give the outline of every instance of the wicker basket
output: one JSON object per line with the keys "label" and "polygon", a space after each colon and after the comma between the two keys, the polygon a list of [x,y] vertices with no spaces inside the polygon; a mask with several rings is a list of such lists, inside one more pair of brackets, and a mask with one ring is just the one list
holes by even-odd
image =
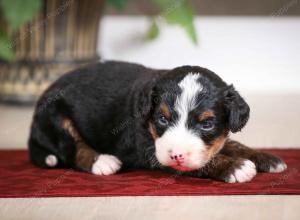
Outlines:
{"label": "wicker basket", "polygon": [[[104,4],[104,0],[45,0],[42,12],[31,22],[20,28],[16,33],[10,46],[15,47],[17,60],[11,64],[0,59],[0,98],[1,102],[30,104],[34,103],[42,92],[55,80],[60,76],[65,73],[80,66],[100,60],[96,50],[99,24],[100,18]],[[0,22],[1,28],[5,28],[4,23]]]}

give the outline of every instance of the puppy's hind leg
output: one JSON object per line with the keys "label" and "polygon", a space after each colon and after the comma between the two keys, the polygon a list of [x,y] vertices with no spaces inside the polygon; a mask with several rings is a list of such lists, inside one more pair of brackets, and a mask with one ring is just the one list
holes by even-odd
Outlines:
{"label": "puppy's hind leg", "polygon": [[48,121],[47,123],[43,123],[47,120],[41,119],[37,115],[32,124],[28,143],[29,151],[29,155],[31,162],[37,166],[44,168],[74,167],[73,160],[75,154],[74,141],[72,137],[62,128],[62,119],[58,115],[54,115],[50,116],[45,117]]}
{"label": "puppy's hind leg", "polygon": [[116,157],[112,155],[104,154],[98,154],[96,151],[86,144],[75,128],[71,120],[66,118],[64,121],[64,127],[74,139],[76,147],[75,162],[76,166],[81,170],[85,171],[90,172],[96,175],[110,175],[116,173],[120,169],[122,164],[120,160]]}

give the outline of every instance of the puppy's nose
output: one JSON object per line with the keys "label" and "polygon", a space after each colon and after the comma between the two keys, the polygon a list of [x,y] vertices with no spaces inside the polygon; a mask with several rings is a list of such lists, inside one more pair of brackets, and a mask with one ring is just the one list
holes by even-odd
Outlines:
{"label": "puppy's nose", "polygon": [[181,163],[184,159],[184,158],[183,154],[179,153],[178,154],[174,153],[171,153],[170,158],[175,161],[180,161]]}

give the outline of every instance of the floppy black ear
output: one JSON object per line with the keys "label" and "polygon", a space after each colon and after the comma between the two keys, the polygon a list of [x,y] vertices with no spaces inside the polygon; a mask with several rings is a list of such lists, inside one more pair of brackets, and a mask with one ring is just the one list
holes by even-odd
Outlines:
{"label": "floppy black ear", "polygon": [[224,93],[225,97],[225,107],[228,117],[228,123],[230,130],[234,133],[240,131],[246,124],[249,118],[250,110],[249,106],[248,105],[245,101],[239,94],[231,84],[225,91]]}
{"label": "floppy black ear", "polygon": [[148,116],[153,106],[153,103],[155,98],[154,91],[155,82],[154,80],[149,82],[141,84],[140,87],[140,91],[138,94],[137,101],[137,105],[135,109],[135,114],[137,114],[141,116]]}

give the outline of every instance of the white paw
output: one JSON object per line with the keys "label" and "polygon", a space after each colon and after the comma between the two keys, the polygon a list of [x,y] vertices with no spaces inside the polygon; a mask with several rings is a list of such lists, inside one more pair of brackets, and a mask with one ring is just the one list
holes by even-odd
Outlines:
{"label": "white paw", "polygon": [[249,160],[245,160],[243,164],[240,168],[235,169],[234,173],[231,175],[228,181],[229,183],[233,183],[240,182],[238,183],[246,182],[250,181],[257,173],[255,164],[251,161]]}
{"label": "white paw", "polygon": [[102,154],[98,156],[97,160],[93,164],[91,172],[96,175],[110,175],[115,173],[120,169],[122,164],[120,160],[116,157],[112,155],[104,154]]}
{"label": "white paw", "polygon": [[275,167],[273,166],[271,166],[269,172],[274,173],[279,173],[287,169],[287,165],[283,162],[282,163],[278,163]]}

